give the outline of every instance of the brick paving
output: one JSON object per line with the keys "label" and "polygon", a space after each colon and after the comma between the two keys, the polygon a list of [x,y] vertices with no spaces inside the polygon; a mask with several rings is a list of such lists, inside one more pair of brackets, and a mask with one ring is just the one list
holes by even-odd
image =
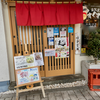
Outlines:
{"label": "brick paving", "polygon": [[[89,90],[88,86],[83,86],[79,87],[75,87],[69,88],[57,89],[49,90],[45,90],[46,96],[44,99],[41,91],[32,91],[21,93],[19,96],[19,100],[100,100],[100,92],[92,91]],[[7,94],[3,95],[0,96],[0,100],[16,100],[15,95],[15,93],[11,94]]]}

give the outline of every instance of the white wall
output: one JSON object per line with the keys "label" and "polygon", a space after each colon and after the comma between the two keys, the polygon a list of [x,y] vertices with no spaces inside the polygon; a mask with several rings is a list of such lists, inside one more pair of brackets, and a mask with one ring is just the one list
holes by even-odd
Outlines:
{"label": "white wall", "polygon": [[[5,25],[6,35],[7,44],[8,56],[9,65],[10,73],[10,77],[11,81],[14,81],[15,80],[14,73],[13,59],[12,48],[11,40],[10,27],[9,21],[8,10],[7,5],[4,4],[3,8],[4,14]],[[83,56],[77,55],[75,55],[75,73],[78,74],[76,73],[81,73],[81,61],[84,60],[92,60],[92,57]],[[75,25],[75,32],[78,32],[80,35],[81,37],[81,29],[80,24],[76,24],[78,25]]]}
{"label": "white wall", "polygon": [[0,0],[0,82],[5,81],[9,81],[10,80],[9,75],[9,70],[8,66],[9,68],[8,63],[8,59],[7,52],[6,41],[4,27],[4,21],[3,17],[2,4]]}
{"label": "white wall", "polygon": [[[81,61],[84,60],[93,60],[93,57],[84,56],[76,55],[75,56],[75,73],[78,74],[76,73],[81,73]],[[81,24],[76,24],[75,27],[75,33],[78,33],[81,39],[81,31],[82,33],[81,28]]]}
{"label": "white wall", "polygon": [[13,57],[12,44],[11,39],[10,26],[9,19],[8,6],[7,5],[3,3],[3,12],[4,18],[5,30],[7,45],[8,59],[9,68],[10,78],[11,81],[15,81],[14,70],[13,61]]}

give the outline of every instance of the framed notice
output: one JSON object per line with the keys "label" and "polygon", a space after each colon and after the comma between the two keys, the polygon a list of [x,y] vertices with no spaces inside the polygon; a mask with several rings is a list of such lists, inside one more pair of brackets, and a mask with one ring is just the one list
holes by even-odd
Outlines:
{"label": "framed notice", "polygon": [[15,70],[21,69],[24,68],[31,67],[35,66],[34,57],[34,55],[32,53],[31,55],[25,56],[15,56],[14,58],[15,66]]}
{"label": "framed notice", "polygon": [[27,84],[41,81],[41,79],[39,69],[38,67],[33,67],[35,68],[29,68],[18,70],[16,70],[16,75],[17,83],[17,87],[19,85],[23,85],[29,83]]}

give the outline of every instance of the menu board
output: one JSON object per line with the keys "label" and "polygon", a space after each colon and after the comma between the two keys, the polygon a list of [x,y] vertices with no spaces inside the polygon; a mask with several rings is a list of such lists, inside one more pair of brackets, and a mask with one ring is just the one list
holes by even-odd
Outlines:
{"label": "menu board", "polygon": [[15,56],[14,58],[15,66],[15,70],[26,68],[31,67],[37,66],[41,66],[44,65],[42,52],[37,52],[30,55],[26,56]]}
{"label": "menu board", "polygon": [[35,66],[34,57],[34,55],[32,54],[28,56],[15,56],[14,58],[15,66],[15,70],[16,70],[24,68],[31,67]]}
{"label": "menu board", "polygon": [[16,73],[17,85],[22,85],[28,83],[32,83],[30,82],[34,83],[32,82],[37,82],[41,80],[39,71],[38,67],[34,67],[36,68],[31,68],[27,69],[17,70]]}

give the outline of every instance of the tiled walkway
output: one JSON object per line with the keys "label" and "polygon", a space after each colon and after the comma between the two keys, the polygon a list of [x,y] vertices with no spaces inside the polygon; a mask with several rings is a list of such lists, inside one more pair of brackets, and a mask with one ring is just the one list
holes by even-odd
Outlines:
{"label": "tiled walkway", "polygon": [[[48,90],[44,91],[46,92],[46,96],[44,99],[41,93],[41,91],[35,92],[35,93],[31,91],[29,92],[20,94],[19,100],[100,100],[100,92],[98,92],[90,91],[86,85],[85,89],[84,87],[80,87],[80,88],[78,87],[70,89],[62,89],[52,90]],[[2,95],[0,99],[1,100],[16,100],[15,98],[15,94],[11,94],[9,95]]]}

